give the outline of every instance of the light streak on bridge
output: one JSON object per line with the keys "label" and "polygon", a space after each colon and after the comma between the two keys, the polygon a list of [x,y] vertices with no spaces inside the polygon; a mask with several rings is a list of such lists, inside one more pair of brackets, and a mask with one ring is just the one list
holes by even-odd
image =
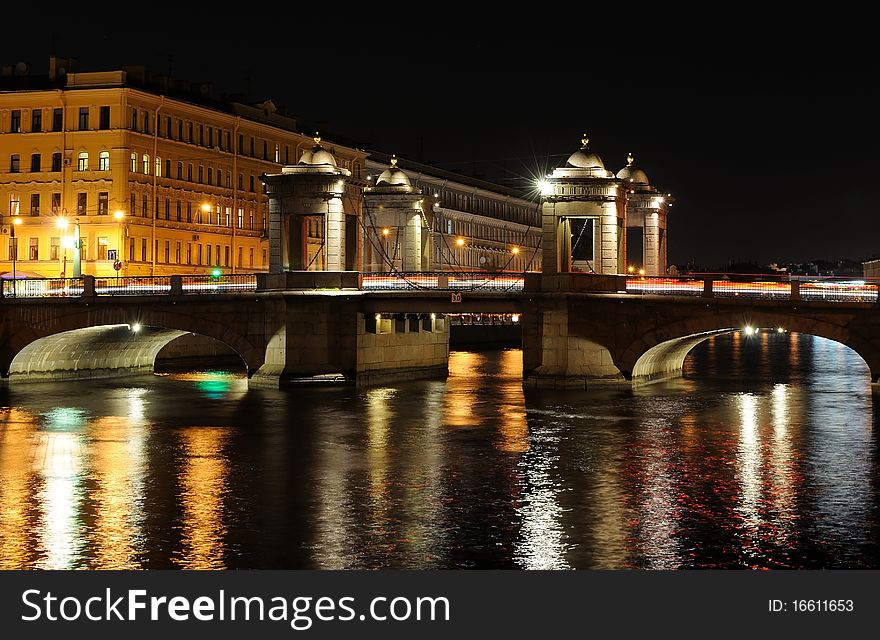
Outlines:
{"label": "light streak on bridge", "polygon": [[[879,285],[862,280],[804,277],[788,280],[775,279],[759,276],[709,274],[668,277],[632,276],[625,278],[625,290],[618,292],[639,295],[694,296],[753,299],[877,303]],[[433,290],[503,293],[523,292],[526,274],[506,272],[416,272],[391,274],[361,274],[360,289],[366,292],[428,291]],[[93,278],[95,296],[185,295],[251,293],[257,291],[257,276],[252,274],[225,275]],[[3,280],[2,292],[4,298],[80,297],[86,295],[86,278],[18,279],[14,289],[10,280]]]}

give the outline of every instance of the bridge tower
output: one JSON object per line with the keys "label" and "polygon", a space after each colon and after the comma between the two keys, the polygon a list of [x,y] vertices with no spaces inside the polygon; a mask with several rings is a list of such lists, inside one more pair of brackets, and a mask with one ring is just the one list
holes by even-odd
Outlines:
{"label": "bridge tower", "polygon": [[355,269],[356,255],[356,224],[347,225],[343,199],[351,172],[338,166],[333,155],[321,145],[321,137],[316,134],[314,147],[304,151],[297,164],[283,167],[281,174],[265,174],[260,178],[266,186],[269,199],[269,223],[270,245],[269,268],[270,273],[304,270],[342,271]]}
{"label": "bridge tower", "polygon": [[585,134],[582,139],[582,147],[570,156],[564,166],[556,168],[542,183],[543,273],[549,275],[576,272],[603,274],[622,274],[626,256],[625,237],[626,195],[621,187],[622,181],[606,169],[600,157],[589,150],[589,139]]}
{"label": "bridge tower", "polygon": [[[643,249],[642,264],[645,274],[649,276],[666,275],[667,259],[666,236],[668,209],[672,202],[671,194],[664,195],[651,185],[645,172],[634,165],[634,157],[628,153],[626,166],[617,173],[617,178],[623,182],[622,186],[626,193],[626,228],[643,228]],[[627,256],[631,260],[637,256]]]}
{"label": "bridge tower", "polygon": [[431,233],[433,215],[430,207],[423,205],[429,200],[420,189],[413,187],[407,174],[397,166],[397,156],[392,156],[389,168],[379,175],[374,186],[365,188],[363,220],[364,232],[362,252],[364,272],[386,272],[399,271],[408,272],[431,271],[433,253]]}

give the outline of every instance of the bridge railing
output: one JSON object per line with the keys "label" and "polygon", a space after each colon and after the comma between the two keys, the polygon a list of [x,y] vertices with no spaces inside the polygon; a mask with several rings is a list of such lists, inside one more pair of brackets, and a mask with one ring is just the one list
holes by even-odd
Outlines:
{"label": "bridge railing", "polygon": [[95,295],[144,295],[167,294],[171,293],[171,276],[142,276],[138,277],[95,277]]}
{"label": "bridge railing", "polygon": [[15,297],[24,298],[63,297],[78,297],[82,295],[84,290],[84,278],[69,278],[25,279],[21,278],[14,281],[6,279],[2,280],[2,297],[7,298]]}
{"label": "bridge railing", "polygon": [[181,289],[183,294],[222,293],[255,291],[257,287],[256,274],[230,274],[229,275],[213,276],[209,275],[181,276]]}
{"label": "bridge railing", "polygon": [[628,277],[626,283],[626,293],[660,295],[699,295],[705,297],[792,300],[844,302],[878,302],[878,283],[848,278],[802,276],[750,276],[735,274],[722,276],[718,274],[690,274],[682,276],[648,276]]}
{"label": "bridge railing", "polygon": [[524,277],[522,273],[499,272],[398,272],[394,274],[363,273],[361,277],[361,287],[365,290],[416,290],[423,289],[487,291],[495,290],[508,291],[518,291],[523,289]]}

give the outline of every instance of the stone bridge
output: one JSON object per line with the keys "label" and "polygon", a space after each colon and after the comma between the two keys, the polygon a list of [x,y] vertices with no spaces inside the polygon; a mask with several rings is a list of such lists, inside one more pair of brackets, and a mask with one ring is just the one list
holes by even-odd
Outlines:
{"label": "stone bridge", "polygon": [[468,312],[521,314],[524,381],[527,385],[572,388],[598,383],[636,381],[679,372],[689,350],[712,335],[748,327],[781,329],[826,337],[851,347],[866,361],[874,384],[880,376],[880,314],[875,303],[626,294],[615,276],[538,276],[527,279],[524,291],[466,291],[456,295],[444,290],[364,291],[347,275],[324,274],[322,281],[303,284],[301,276],[286,274],[265,277],[256,291],[228,294],[121,296],[88,296],[68,298],[3,299],[0,303],[0,369],[4,377],[51,377],[84,378],[150,370],[161,347],[189,332],[213,338],[235,351],[246,365],[251,384],[258,386],[282,386],[299,380],[344,379],[366,385],[391,379],[443,376],[447,370],[449,327],[446,314]]}

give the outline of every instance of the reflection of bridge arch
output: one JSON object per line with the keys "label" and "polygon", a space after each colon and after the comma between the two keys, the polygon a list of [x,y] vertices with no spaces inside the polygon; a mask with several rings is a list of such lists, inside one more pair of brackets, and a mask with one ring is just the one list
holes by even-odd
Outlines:
{"label": "reflection of bridge arch", "polygon": [[713,336],[740,329],[746,326],[773,328],[781,327],[788,331],[807,334],[829,339],[847,346],[852,349],[865,361],[871,372],[873,382],[877,381],[880,370],[880,349],[849,326],[799,314],[751,309],[747,311],[740,310],[727,313],[699,315],[660,325],[646,332],[621,350],[614,360],[624,377],[636,379],[680,372],[686,356],[696,345]]}
{"label": "reflection of bridge arch", "polygon": [[[23,311],[23,321],[8,327],[7,338],[0,347],[0,368],[4,377],[22,373],[57,370],[70,372],[79,369],[117,369],[144,370],[151,366],[159,350],[173,340],[187,333],[198,334],[221,342],[237,353],[245,363],[250,374],[262,365],[265,359],[265,344],[255,344],[217,309],[203,303],[199,309],[186,304],[174,305],[139,304],[127,302],[96,305],[58,305],[51,307],[34,305]],[[137,322],[145,329],[137,335],[129,327]],[[65,354],[72,357],[64,362]],[[71,375],[66,377],[91,377]]]}

